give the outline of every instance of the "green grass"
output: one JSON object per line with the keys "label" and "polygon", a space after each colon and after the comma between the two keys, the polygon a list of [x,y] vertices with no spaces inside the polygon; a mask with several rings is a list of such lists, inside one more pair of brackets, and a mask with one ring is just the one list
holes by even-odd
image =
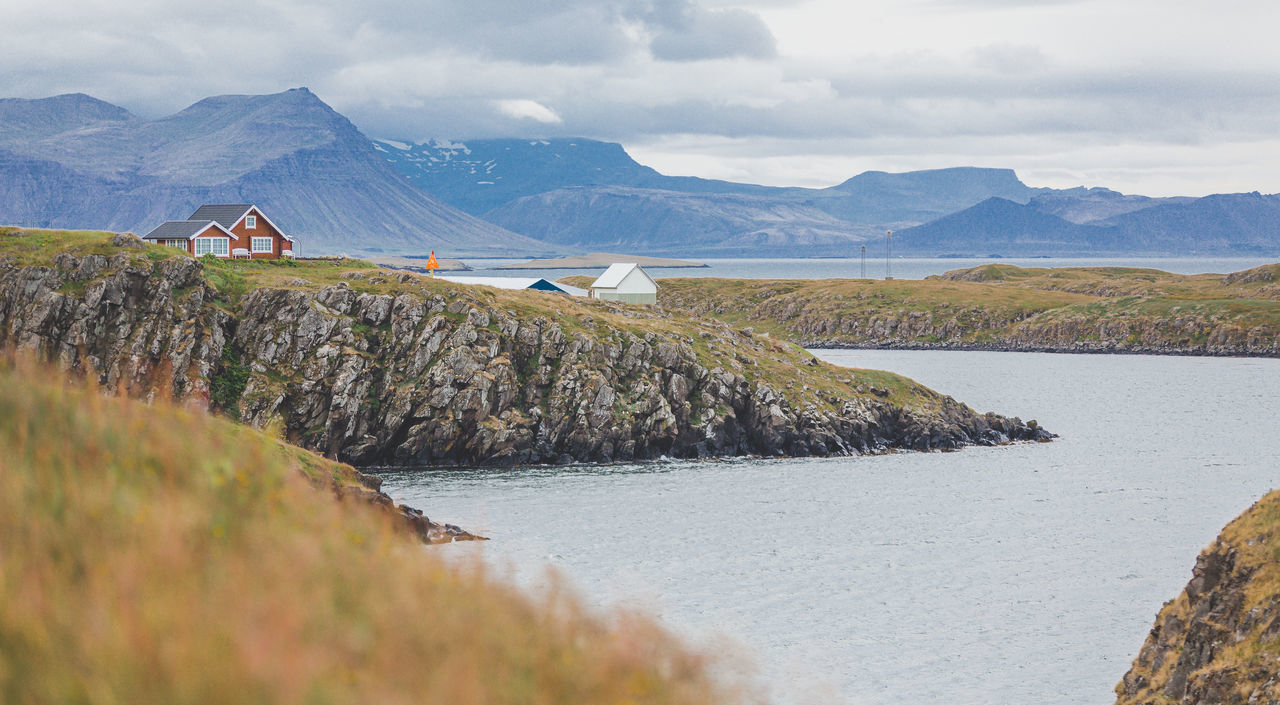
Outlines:
{"label": "green grass", "polygon": [[[62,252],[67,252],[80,256],[95,254],[109,256],[119,253],[121,249],[109,243],[116,233],[99,231],[32,229],[0,227],[0,258],[8,258],[18,266],[49,266],[54,256]],[[133,254],[140,258],[152,257],[153,261],[182,255],[174,249],[150,244],[145,250],[132,250]]]}
{"label": "green grass", "polygon": [[583,705],[739,702],[735,689],[712,682],[710,660],[682,646],[645,618],[627,614],[593,615],[563,589],[529,597],[488,577],[480,566],[446,561],[407,537],[388,516],[360,502],[337,502],[326,487],[351,480],[351,469],[186,407],[159,402],[151,406],[65,383],[60,374],[24,362],[0,364],[0,590],[0,702],[24,705],[75,703],[411,703],[423,705]]}

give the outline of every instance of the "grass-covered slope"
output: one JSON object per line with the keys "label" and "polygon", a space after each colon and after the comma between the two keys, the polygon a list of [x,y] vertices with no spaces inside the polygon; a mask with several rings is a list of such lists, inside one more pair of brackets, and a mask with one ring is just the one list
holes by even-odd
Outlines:
{"label": "grass-covered slope", "polygon": [[1175,353],[1280,356],[1280,265],[1270,265],[1232,274],[1177,275],[1150,269],[1124,268],[1027,269],[1005,265],[989,265],[920,280],[790,280],[662,279],[658,302],[668,309],[745,325],[810,346],[827,346]]}
{"label": "grass-covered slope", "polygon": [[738,701],[709,678],[706,662],[641,618],[591,616],[564,594],[531,599],[486,577],[478,570],[448,564],[401,531],[393,518],[358,502],[339,502],[307,481],[350,476],[353,471],[185,406],[160,402],[150,405],[67,384],[60,372],[7,363],[0,370],[0,700],[13,705],[84,703],[399,703],[455,705],[694,704]]}
{"label": "grass-covered slope", "polygon": [[831,367],[790,343],[704,317],[533,291],[504,291],[377,269],[359,261],[194,260],[172,249],[145,245],[128,236],[22,231],[0,237],[0,338],[34,350],[140,397],[161,389],[175,396],[199,398],[259,428],[278,422],[291,442],[358,465],[521,464],[739,455],[832,455],[905,448],[931,449],[1049,437],[1034,424],[975,411],[894,373]]}
{"label": "grass-covered slope", "polygon": [[1280,597],[1280,491],[1273,491],[1226,527],[1217,539],[1199,555],[1192,578],[1183,593],[1165,605],[1130,671],[1116,688],[1118,705],[1241,705],[1280,702]]}

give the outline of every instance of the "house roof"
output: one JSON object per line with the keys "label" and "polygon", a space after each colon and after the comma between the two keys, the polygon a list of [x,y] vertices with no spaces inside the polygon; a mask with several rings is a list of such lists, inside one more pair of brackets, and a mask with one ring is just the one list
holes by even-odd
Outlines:
{"label": "house roof", "polygon": [[290,242],[296,241],[272,222],[253,204],[206,204],[201,206],[191,215],[190,220],[212,220],[217,222],[223,227],[229,230],[234,227],[237,223],[253,209],[257,209],[260,216],[285,238]]}
{"label": "house roof", "polygon": [[647,273],[636,263],[614,263],[609,266],[603,274],[592,283],[591,288],[615,288],[634,270],[639,269],[641,273],[648,277]]}
{"label": "house roof", "polygon": [[548,291],[556,291],[576,296],[585,296],[587,292],[577,288],[549,281],[543,278],[521,277],[497,277],[440,275],[435,278],[454,283],[470,285],[480,285],[513,290],[532,289]]}
{"label": "house roof", "polygon": [[143,239],[153,240],[160,239],[192,239],[209,229],[213,228],[230,237],[238,240],[238,237],[214,221],[205,220],[166,221],[143,237]]}
{"label": "house roof", "polygon": [[588,290],[558,282],[551,282],[557,288],[572,296],[579,297],[586,297],[590,294]]}
{"label": "house roof", "polygon": [[251,204],[207,204],[201,206],[190,216],[189,220],[212,220],[218,222],[222,227],[230,229],[255,206]]}

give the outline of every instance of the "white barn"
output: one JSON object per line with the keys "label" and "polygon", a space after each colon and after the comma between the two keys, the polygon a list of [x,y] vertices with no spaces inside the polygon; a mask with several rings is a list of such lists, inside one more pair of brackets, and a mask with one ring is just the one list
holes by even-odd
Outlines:
{"label": "white barn", "polygon": [[590,298],[619,301],[626,303],[656,304],[657,284],[637,263],[613,263],[589,288]]}

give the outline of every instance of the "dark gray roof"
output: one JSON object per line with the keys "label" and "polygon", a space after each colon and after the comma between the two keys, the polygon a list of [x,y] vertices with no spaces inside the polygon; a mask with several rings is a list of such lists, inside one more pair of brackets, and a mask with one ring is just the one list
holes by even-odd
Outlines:
{"label": "dark gray roof", "polygon": [[212,221],[208,219],[202,220],[167,221],[145,235],[143,239],[188,239],[209,225]]}
{"label": "dark gray roof", "polygon": [[196,212],[191,215],[189,220],[212,220],[217,222],[225,228],[230,229],[254,204],[206,204],[198,208]]}

